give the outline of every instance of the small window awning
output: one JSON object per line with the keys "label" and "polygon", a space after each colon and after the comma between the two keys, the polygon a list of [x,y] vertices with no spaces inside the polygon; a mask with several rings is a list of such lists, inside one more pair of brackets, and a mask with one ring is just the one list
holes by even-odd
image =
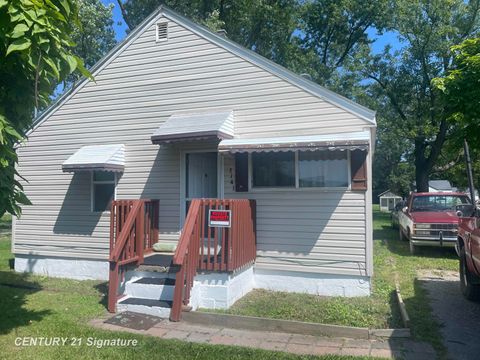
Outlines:
{"label": "small window awning", "polygon": [[119,172],[123,171],[125,166],[125,146],[122,144],[114,144],[110,145],[97,145],[85,146],[81,148],[71,156],[61,165],[64,172],[70,172],[90,170],[114,171]]}
{"label": "small window awning", "polygon": [[199,140],[211,138],[222,139],[231,139],[234,135],[234,116],[233,111],[218,111],[216,112],[193,113],[187,114],[175,114],[171,116],[155,131],[151,137],[152,143],[156,144],[180,141]]}
{"label": "small window awning", "polygon": [[267,138],[233,139],[223,140],[219,143],[218,148],[219,152],[266,152],[291,151],[300,150],[304,151],[327,150],[354,150],[358,149],[367,151],[370,139],[370,131],[363,131],[361,132],[341,133],[335,134],[304,136]]}

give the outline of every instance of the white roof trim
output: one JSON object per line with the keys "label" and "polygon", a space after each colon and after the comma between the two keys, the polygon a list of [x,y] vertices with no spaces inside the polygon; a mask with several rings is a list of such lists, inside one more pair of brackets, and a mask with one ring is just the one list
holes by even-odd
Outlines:
{"label": "white roof trim", "polygon": [[233,111],[219,111],[213,112],[208,112],[184,114],[175,114],[169,117],[153,134],[151,138],[153,143],[169,142],[185,140],[209,138],[213,137],[221,139],[226,139],[233,138],[234,134],[234,115]]}
{"label": "white roof trim", "polygon": [[112,145],[100,145],[84,146],[78,150],[61,165],[64,172],[70,172],[90,170],[115,171],[123,171],[125,166],[125,146],[122,144],[116,144]]}
{"label": "white roof trim", "polygon": [[[127,47],[141,35],[145,29],[156,23],[162,15],[180,24],[213,43],[262,68],[296,86],[357,116],[376,126],[375,112],[342,96],[298,75],[252,51],[234,42],[211,31],[207,28],[192,21],[162,5],[134,29],[123,41],[118,44],[89,70],[94,77],[110,63]],[[62,105],[88,83],[89,79],[83,77],[77,84],[67,91],[54,103],[35,119],[31,129],[26,133],[27,137],[39,126],[51,116],[58,107]]]}
{"label": "white roof trim", "polygon": [[360,132],[343,133],[333,134],[286,137],[264,138],[234,139],[222,140],[217,147],[220,152],[248,152],[271,151],[318,150],[352,150],[357,149],[364,150],[368,150],[370,135],[370,131],[364,131]]}

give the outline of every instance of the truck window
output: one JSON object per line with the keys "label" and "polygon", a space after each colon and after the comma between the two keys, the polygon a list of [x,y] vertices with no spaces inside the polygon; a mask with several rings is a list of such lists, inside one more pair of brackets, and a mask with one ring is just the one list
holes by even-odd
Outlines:
{"label": "truck window", "polygon": [[414,197],[411,210],[412,212],[433,211],[454,211],[457,205],[468,204],[470,203],[468,196],[455,196],[441,195],[443,196],[435,195],[430,195],[428,196],[418,196]]}

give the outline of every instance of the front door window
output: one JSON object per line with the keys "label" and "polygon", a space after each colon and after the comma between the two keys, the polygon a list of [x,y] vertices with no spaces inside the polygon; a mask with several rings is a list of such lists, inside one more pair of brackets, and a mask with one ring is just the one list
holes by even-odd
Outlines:
{"label": "front door window", "polygon": [[218,179],[217,174],[217,152],[202,152],[200,153],[187,153],[185,161],[186,165],[186,182],[185,180],[186,187],[185,191],[186,197],[186,209],[185,214],[187,214],[191,200],[197,198],[217,198]]}

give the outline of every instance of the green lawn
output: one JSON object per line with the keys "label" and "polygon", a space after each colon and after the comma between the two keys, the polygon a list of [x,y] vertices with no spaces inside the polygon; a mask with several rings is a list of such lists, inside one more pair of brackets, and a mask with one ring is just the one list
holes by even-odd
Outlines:
{"label": "green lawn", "polygon": [[11,215],[7,214],[6,214],[2,217],[0,217],[0,234],[10,232],[11,230]]}
{"label": "green lawn", "polygon": [[[402,242],[398,240],[398,230],[391,229],[389,214],[377,212],[374,215],[374,229],[375,285],[380,281],[388,283],[394,283],[394,273],[391,266],[396,266],[399,279],[402,295],[411,319],[411,327],[414,338],[431,343],[437,350],[441,356],[446,356],[445,349],[441,341],[440,326],[433,318],[427,292],[420,285],[416,277],[419,270],[425,269],[448,270],[458,270],[458,258],[454,249],[442,248],[419,248],[418,254],[414,256],[410,254],[408,242]],[[461,296],[460,289],[457,296]]]}
{"label": "green lawn", "polygon": [[395,287],[394,274],[397,268],[403,298],[411,318],[411,325],[413,336],[417,339],[430,342],[440,353],[444,354],[438,323],[434,321],[429,304],[426,291],[420,287],[416,277],[417,271],[423,269],[456,270],[458,266],[458,259],[453,249],[421,248],[418,255],[414,256],[410,255],[407,242],[401,242],[398,238],[398,231],[391,228],[389,213],[380,213],[377,205],[374,212],[374,265],[373,292],[371,297],[359,298],[325,297],[258,290],[252,292],[240,300],[231,308],[224,312],[232,314],[325,323],[332,324],[375,328],[388,327],[401,327],[402,324],[394,294]]}
{"label": "green lawn", "polygon": [[[93,281],[81,281],[54,279],[45,277],[17,274],[9,269],[8,261],[11,257],[9,236],[0,233],[0,359],[163,359],[305,359],[329,359],[333,360],[354,358],[330,355],[321,357],[297,356],[283,353],[228,346],[194,344],[173,340],[166,340],[127,333],[113,332],[95,329],[85,324],[91,319],[105,314],[105,283]],[[55,337],[80,338],[95,337],[101,339],[121,338],[126,339],[137,339],[139,343],[136,347],[115,348],[109,347],[99,349],[83,345],[79,347],[66,346],[46,347],[17,347],[14,340],[18,337]]]}

